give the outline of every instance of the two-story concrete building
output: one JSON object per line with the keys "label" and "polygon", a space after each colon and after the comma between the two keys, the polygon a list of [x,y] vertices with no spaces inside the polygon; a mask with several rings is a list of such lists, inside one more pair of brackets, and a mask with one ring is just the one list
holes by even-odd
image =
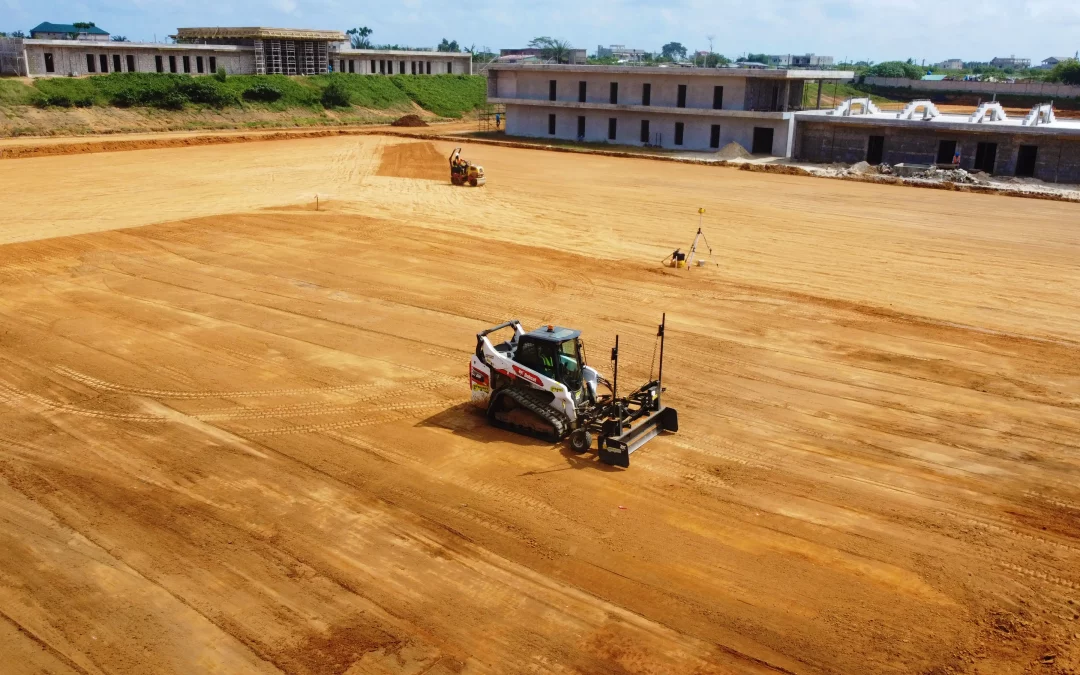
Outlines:
{"label": "two-story concrete building", "polygon": [[198,75],[211,74],[222,68],[229,74],[260,74],[315,75],[333,71],[358,74],[401,75],[472,74],[471,54],[428,51],[364,50],[351,49],[345,35],[341,31],[258,27],[179,28],[172,44],[128,42],[112,42],[107,39],[18,39],[0,38],[0,74],[36,77],[77,76],[123,72],[150,72]]}
{"label": "two-story concrete building", "polygon": [[815,80],[848,80],[854,76],[850,71],[768,70],[610,66],[494,64],[488,70],[488,103],[506,105],[506,132],[511,135],[704,151],[716,150],[734,141],[756,154],[789,156],[792,144],[794,112],[816,101],[805,103],[805,82]]}

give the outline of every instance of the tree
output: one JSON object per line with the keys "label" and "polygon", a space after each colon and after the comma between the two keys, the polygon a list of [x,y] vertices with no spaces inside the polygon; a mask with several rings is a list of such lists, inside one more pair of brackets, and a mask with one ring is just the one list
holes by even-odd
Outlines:
{"label": "tree", "polygon": [[111,35],[111,41],[116,42],[130,42],[126,36],[118,35]]}
{"label": "tree", "polygon": [[528,46],[541,51],[541,58],[546,61],[554,61],[557,63],[569,63],[570,57],[571,44],[566,40],[542,36],[529,41]]}
{"label": "tree", "polygon": [[1068,59],[1055,65],[1049,76],[1052,81],[1072,85],[1080,85],[1080,61],[1073,59]]}
{"label": "tree", "polygon": [[762,53],[748,53],[745,60],[750,62],[766,64],[770,64],[770,58],[768,54]]}
{"label": "tree", "polygon": [[662,46],[662,55],[670,60],[685,59],[688,51],[680,42],[670,42]]}
{"label": "tree", "polygon": [[881,77],[916,79],[921,79],[925,71],[921,67],[911,63],[896,61],[889,61],[880,63],[871,67],[866,71],[869,76]]}
{"label": "tree", "polygon": [[729,64],[731,60],[719,54],[710,53],[706,59],[706,67],[713,68]]}
{"label": "tree", "polygon": [[444,37],[437,48],[437,52],[460,52],[461,50],[457,41],[449,41]]}
{"label": "tree", "polygon": [[96,24],[93,22],[76,22],[72,24],[74,28],[81,29],[86,29],[95,28]]}
{"label": "tree", "polygon": [[372,47],[369,37],[373,34],[373,30],[365,26],[347,30],[346,33],[349,37],[352,49],[371,49]]}

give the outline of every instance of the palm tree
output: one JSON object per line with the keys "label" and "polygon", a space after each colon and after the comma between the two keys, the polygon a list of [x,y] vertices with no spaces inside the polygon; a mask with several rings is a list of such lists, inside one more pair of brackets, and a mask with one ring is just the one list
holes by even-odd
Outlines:
{"label": "palm tree", "polygon": [[541,58],[546,61],[553,61],[556,63],[569,63],[572,46],[570,42],[566,40],[544,36],[536,38],[529,42],[529,47],[541,50]]}

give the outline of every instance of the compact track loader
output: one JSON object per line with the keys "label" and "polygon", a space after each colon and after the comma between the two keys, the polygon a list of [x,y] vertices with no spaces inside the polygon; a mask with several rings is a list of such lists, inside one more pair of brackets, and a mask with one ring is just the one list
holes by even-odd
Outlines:
{"label": "compact track loader", "polygon": [[[527,332],[516,319],[478,333],[476,350],[471,358],[470,375],[473,403],[484,409],[490,423],[501,428],[557,442],[569,436],[571,450],[581,453],[589,450],[596,434],[599,459],[609,465],[629,467],[629,456],[663,431],[678,431],[677,410],[661,405],[665,319],[658,331],[660,354],[659,376],[623,397],[618,397],[618,336],[612,352],[613,378],[610,383],[586,363],[584,345],[577,330],[551,325]],[[488,335],[507,328],[514,329],[510,339],[494,345]],[[601,384],[611,393],[599,393]]]}

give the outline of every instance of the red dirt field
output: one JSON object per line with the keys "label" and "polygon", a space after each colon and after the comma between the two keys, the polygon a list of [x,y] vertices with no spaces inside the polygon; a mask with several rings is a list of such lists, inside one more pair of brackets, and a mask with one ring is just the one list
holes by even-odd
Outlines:
{"label": "red dirt field", "polygon": [[[485,166],[489,184],[476,190],[449,185],[446,144],[365,135],[0,161],[6,215],[0,231],[0,644],[4,673],[667,673],[926,674],[1076,673],[1080,667],[1080,234],[1073,204],[466,144],[463,155]],[[660,313],[668,316],[667,403],[679,409],[681,431],[652,441],[621,471],[557,446],[491,429],[468,405],[467,363],[479,330],[509,318],[581,327],[592,364],[607,372],[606,351],[619,333],[628,385],[648,378]],[[684,272],[661,267],[660,259],[691,242],[701,206],[716,265]]]}

